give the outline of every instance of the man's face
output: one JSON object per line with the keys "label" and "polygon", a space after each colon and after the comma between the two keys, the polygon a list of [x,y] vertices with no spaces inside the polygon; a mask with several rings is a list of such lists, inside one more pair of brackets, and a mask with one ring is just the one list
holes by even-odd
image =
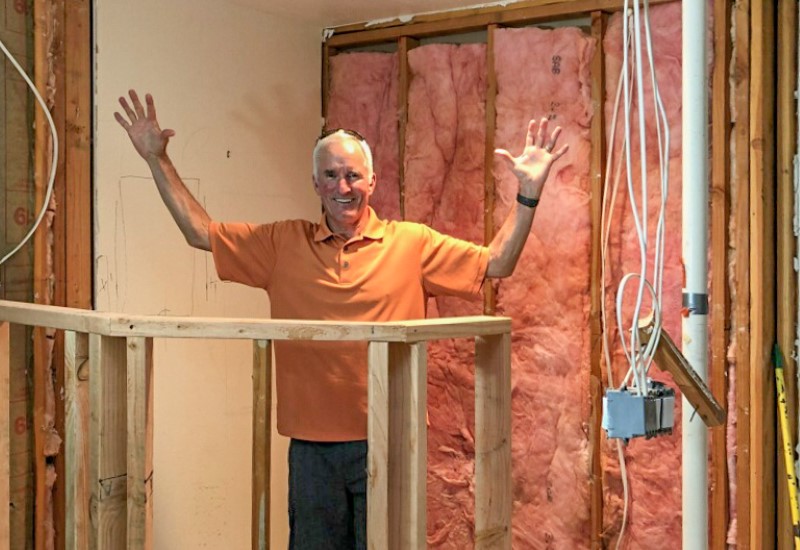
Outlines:
{"label": "man's face", "polygon": [[315,190],[320,197],[325,211],[329,227],[333,232],[351,236],[359,229],[359,224],[367,219],[367,208],[370,197],[375,187],[375,176],[368,168],[364,154],[359,144],[353,138],[336,136],[328,140],[319,152],[317,170],[314,179]]}

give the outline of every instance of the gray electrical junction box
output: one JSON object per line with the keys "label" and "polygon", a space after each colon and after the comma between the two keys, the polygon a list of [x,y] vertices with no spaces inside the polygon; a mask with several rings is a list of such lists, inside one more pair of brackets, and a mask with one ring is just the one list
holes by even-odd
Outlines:
{"label": "gray electrical junction box", "polygon": [[606,430],[608,438],[614,438],[627,440],[636,437],[650,438],[659,435],[671,434],[674,423],[674,411],[675,397],[674,390],[658,382],[648,380],[648,390],[646,395],[641,395],[630,392],[626,387],[619,390],[607,390],[603,402],[603,412],[602,427]]}

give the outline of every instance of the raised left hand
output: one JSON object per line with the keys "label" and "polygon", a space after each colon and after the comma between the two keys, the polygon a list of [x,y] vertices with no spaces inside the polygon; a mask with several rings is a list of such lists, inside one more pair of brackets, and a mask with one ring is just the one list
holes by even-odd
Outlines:
{"label": "raised left hand", "polygon": [[569,148],[566,144],[555,151],[561,127],[557,127],[547,136],[548,119],[543,117],[537,126],[535,118],[529,122],[524,150],[520,155],[515,157],[505,149],[496,149],[495,154],[504,159],[519,181],[520,186],[519,193],[526,197],[535,199],[539,198],[553,163],[566,153]]}

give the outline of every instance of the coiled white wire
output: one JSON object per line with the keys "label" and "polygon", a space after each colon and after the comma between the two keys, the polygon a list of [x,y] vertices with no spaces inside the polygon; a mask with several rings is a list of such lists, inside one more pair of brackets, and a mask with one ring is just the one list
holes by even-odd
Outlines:
{"label": "coiled white wire", "polygon": [[[639,248],[640,272],[626,274],[619,283],[615,304],[617,327],[623,352],[629,365],[629,369],[618,389],[632,383],[635,393],[645,394],[647,390],[647,375],[662,331],[662,315],[661,306],[663,286],[665,220],[669,178],[669,128],[655,73],[650,26],[649,1],[643,0],[643,18],[640,12],[638,0],[634,1],[633,9],[629,9],[629,0],[625,0],[623,14],[623,60],[615,98],[606,163],[601,224],[603,229],[601,275],[605,292],[607,253],[613,214],[619,189],[622,162],[624,161],[627,186]],[[660,209],[656,226],[653,265],[653,284],[647,278],[648,229],[647,216],[647,171],[645,123],[644,82],[642,71],[642,25],[645,31],[645,48],[649,64],[654,104],[659,163]],[[631,114],[634,86],[637,96],[641,183],[640,188],[641,200],[637,202],[632,176],[633,164],[631,157]],[[616,545],[619,550],[626,528],[629,503],[629,488],[622,442],[618,442],[618,455],[623,486],[623,519]],[[630,340],[626,340],[622,316],[624,294],[627,284],[634,279],[639,280],[630,327]],[[639,338],[639,326],[646,291],[652,301],[653,333],[646,346],[642,347]],[[609,387],[614,387],[605,297],[601,302],[601,313],[603,329],[603,347]],[[622,141],[623,152],[612,167],[618,115],[622,98],[624,126]],[[632,61],[628,56],[632,49],[634,54]],[[609,191],[613,173],[613,190]],[[635,78],[631,79],[630,74],[635,71]]]}
{"label": "coiled white wire", "polygon": [[38,215],[34,223],[20,242],[9,252],[0,259],[0,265],[3,264],[23,247],[33,235],[43,219],[49,206],[53,190],[58,160],[58,138],[55,125],[50,112],[45,102],[40,95],[35,86],[14,57],[6,47],[4,43],[0,39],[0,49],[9,60],[22,77],[34,95],[45,115],[49,125],[52,135],[52,158],[48,182],[45,197]]}

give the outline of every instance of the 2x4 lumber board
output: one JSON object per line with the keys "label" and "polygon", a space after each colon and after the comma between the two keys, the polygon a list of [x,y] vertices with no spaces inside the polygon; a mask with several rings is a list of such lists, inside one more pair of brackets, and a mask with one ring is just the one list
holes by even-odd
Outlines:
{"label": "2x4 lumber board", "polygon": [[390,520],[390,549],[426,548],[426,522],[427,444],[427,347],[425,343],[408,344],[390,343],[389,348],[388,388],[389,406],[389,494],[388,512]]}
{"label": "2x4 lumber board", "polygon": [[321,104],[322,124],[324,128],[327,119],[328,101],[330,90],[330,61],[332,56],[336,54],[336,49],[331,47],[331,46],[323,41],[322,46],[321,82]]}
{"label": "2x4 lumber board", "polygon": [[89,338],[87,334],[68,331],[65,335],[65,411],[66,415],[65,450],[65,471],[69,473],[64,478],[65,494],[65,547],[69,549],[80,548],[88,548],[89,534],[89,505],[90,499],[89,476],[89,387],[88,380]]}
{"label": "2x4 lumber board", "polygon": [[[33,424],[34,454],[33,458],[35,486],[34,493],[34,545],[37,550],[45,550],[47,541],[48,500],[49,494],[46,478],[47,465],[45,457],[46,431],[47,387],[50,381],[51,357],[46,332],[40,328],[34,330],[33,373]],[[48,43],[52,33],[50,11],[51,0],[34,0],[34,82],[42,97],[47,98],[47,84],[50,74]],[[34,210],[37,214],[41,210],[46,194],[47,178],[51,161],[49,127],[42,109],[36,104],[35,110],[34,155],[34,187],[35,191]],[[33,236],[34,282],[34,301],[38,303],[51,303],[49,280],[51,267],[48,263],[50,244],[48,240],[48,224],[45,218]]]}
{"label": "2x4 lumber board", "polygon": [[117,550],[126,547],[127,539],[127,375],[126,367],[127,357],[127,343],[125,338],[110,337],[92,334],[89,338],[90,372],[89,376],[90,392],[90,449],[91,523],[89,542],[89,550]]}
{"label": "2x4 lumber board", "polygon": [[750,124],[751,139],[750,158],[751,236],[751,366],[753,374],[751,378],[751,418],[750,424],[752,465],[750,513],[751,517],[751,548],[769,548],[774,544],[775,530],[775,464],[776,460],[774,372],[771,360],[772,346],[775,340],[775,303],[773,294],[775,289],[774,210],[774,146],[774,77],[774,6],[772,2],[753,2],[751,6],[751,84]]}
{"label": "2x4 lumber board", "polygon": [[[796,85],[798,20],[797,1],[779,0],[777,20],[781,22],[777,27],[778,47],[777,96],[777,198],[776,202],[777,224],[777,340],[783,353],[786,385],[786,399],[789,421],[789,434],[797,434],[797,404],[796,364],[793,352],[796,336],[795,325],[797,294],[794,266],[795,240],[793,229],[793,208],[794,202],[793,161],[796,149],[796,113],[794,93]],[[788,549],[794,548],[794,541],[788,490],[785,482],[787,473],[784,461],[778,460],[777,487],[778,514],[777,519],[778,549]],[[784,448],[781,430],[777,430],[778,448]],[[796,442],[790,441],[792,448]]]}
{"label": "2x4 lumber board", "polygon": [[64,136],[65,145],[66,199],[65,203],[66,229],[66,276],[66,306],[87,309],[92,308],[92,261],[91,256],[92,238],[91,234],[92,212],[91,203],[92,195],[91,184],[92,124],[91,19],[91,6],[89,0],[70,0],[65,3],[64,94],[66,107]]}
{"label": "2x4 lumber board", "polygon": [[[711,353],[709,385],[712,393],[724,409],[728,411],[727,398],[727,351],[730,334],[730,298],[728,288],[728,230],[730,211],[730,145],[731,131],[729,102],[730,90],[729,70],[731,53],[730,40],[731,7],[729,2],[714,2],[714,66],[712,75],[711,134],[712,145],[711,204],[711,278],[710,282],[711,318]],[[711,429],[709,547],[713,550],[725,550],[727,545],[729,490],[727,460],[727,426]]]}
{"label": "2x4 lumber board", "polygon": [[148,439],[148,405],[150,393],[148,387],[152,380],[152,338],[130,337],[127,341],[127,363],[126,367],[127,383],[127,546],[129,550],[144,550],[152,547],[152,463],[148,464],[148,447],[153,444]]}
{"label": "2x4 lumber board", "polygon": [[377,323],[322,321],[272,320],[228,318],[143,316],[126,316],[115,313],[102,313],[55,306],[49,306],[0,300],[0,320],[31,326],[42,326],[108,336],[147,336],[152,337],[293,340],[346,340],[410,342],[444,338],[468,338],[478,335],[500,334],[511,330],[511,320],[506,317],[478,316],[459,317]]}
{"label": "2x4 lumber board", "polygon": [[389,409],[389,342],[371,342],[368,346],[368,456],[367,513],[367,546],[371,549],[389,549],[390,536],[389,529],[390,522],[389,511],[389,430],[390,426]]}
{"label": "2x4 lumber board", "polygon": [[[444,12],[435,15],[415,17],[411,22],[382,27],[368,23],[354,26],[333,28],[334,34],[325,42],[331,46],[339,48],[354,47],[391,41],[401,36],[412,36],[418,38],[454,33],[468,32],[484,29],[491,24],[512,26],[551,21],[561,19],[588,16],[595,11],[620,11],[624,4],[624,0],[578,0],[564,1],[544,0],[529,3],[524,7],[517,5],[448,12]],[[651,6],[673,0],[651,0]]]}
{"label": "2x4 lumber board", "polygon": [[253,550],[267,550],[270,542],[270,493],[272,406],[272,349],[271,342],[267,340],[254,340],[253,345],[253,402],[252,487],[251,544]]}
{"label": "2x4 lumber board", "polygon": [[405,155],[406,136],[408,120],[408,95],[411,77],[408,61],[408,52],[419,45],[419,41],[412,38],[403,36],[398,38],[397,43],[398,69],[398,99],[397,103],[398,115],[398,155],[400,215],[405,220],[405,165],[404,161]]}
{"label": "2x4 lumber board", "polygon": [[751,515],[750,510],[751,488],[750,480],[751,454],[750,425],[751,419],[750,386],[750,266],[749,262],[750,240],[750,190],[749,186],[750,158],[750,112],[750,0],[737,0],[732,11],[733,42],[731,77],[733,89],[731,94],[733,129],[733,144],[731,186],[733,235],[731,241],[734,263],[732,288],[733,332],[735,340],[735,373],[736,447],[737,451],[736,470],[736,498],[737,520],[736,547],[745,549],[750,548]]}
{"label": "2x4 lumber board", "polygon": [[602,235],[602,204],[606,151],[604,112],[605,80],[605,62],[602,45],[608,18],[603,12],[592,12],[591,36],[597,42],[591,64],[592,93],[591,152],[591,210],[592,236],[590,298],[590,391],[591,407],[589,433],[591,545],[593,549],[602,549],[603,515],[602,446],[602,305],[605,285],[602,279],[601,259]]}
{"label": "2x4 lumber board", "polygon": [[511,520],[512,489],[511,448],[511,341],[510,334],[476,338],[475,393],[475,549],[499,549],[510,550],[512,541]]}
{"label": "2x4 lumber board", "polygon": [[[725,411],[719,404],[711,393],[708,388],[689,363],[666,331],[662,331],[653,358],[657,366],[670,374],[683,395],[695,410],[707,426],[722,426],[726,419]],[[639,329],[640,340],[644,346],[649,342],[652,334],[652,329]]]}
{"label": "2x4 lumber board", "polygon": [[[485,130],[484,169],[484,244],[488,245],[495,236],[494,219],[495,196],[496,192],[494,172],[496,117],[497,77],[495,69],[494,43],[497,25],[492,24],[487,27],[486,66]],[[484,285],[484,314],[489,315],[494,314],[496,305],[495,287],[492,281],[487,281]]]}
{"label": "2x4 lumber board", "polygon": [[[58,164],[55,176],[53,193],[55,207],[52,222],[52,260],[53,290],[52,303],[62,305],[66,304],[66,270],[67,244],[65,210],[67,189],[65,171],[66,166],[65,143],[61,138],[58,144]],[[50,99],[52,103],[52,116],[59,136],[65,136],[65,97],[63,92],[65,77],[65,0],[51,0],[52,34],[48,53],[55,90]],[[63,451],[53,457],[52,462],[55,472],[55,482],[51,490],[52,508],[52,520],[55,540],[51,542],[58,548],[65,547],[65,494],[63,481],[66,476]],[[55,375],[55,394],[59,395],[64,387],[64,332],[56,332],[54,341],[51,368]],[[64,434],[65,422],[64,399],[55,399],[55,408],[54,429],[59,434]]]}
{"label": "2x4 lumber board", "polygon": [[[3,414],[0,414],[0,503],[10,503],[10,431],[11,427],[9,407],[10,391],[10,330],[9,323],[3,321],[0,325],[0,404],[3,408]],[[10,515],[8,506],[4,506],[0,518],[0,548],[10,548]]]}

